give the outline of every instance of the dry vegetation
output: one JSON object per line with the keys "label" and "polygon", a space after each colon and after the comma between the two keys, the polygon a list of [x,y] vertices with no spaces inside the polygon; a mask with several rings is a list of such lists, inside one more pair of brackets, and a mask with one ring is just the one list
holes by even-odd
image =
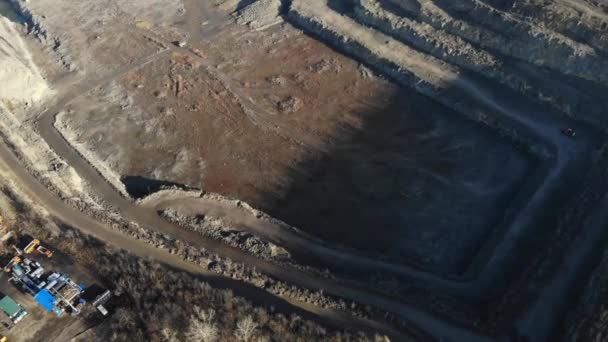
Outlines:
{"label": "dry vegetation", "polygon": [[[14,229],[42,239],[81,268],[98,276],[98,281],[114,291],[116,296],[113,300],[115,311],[111,318],[95,328],[84,336],[101,341],[294,341],[367,341],[375,339],[362,334],[346,332],[337,332],[302,318],[296,314],[286,315],[274,310],[272,306],[268,308],[257,306],[228,290],[213,287],[202,278],[185,272],[177,271],[153,261],[136,257],[123,250],[118,250],[69,227],[55,224],[35,214],[29,206],[20,201],[17,194],[5,187],[2,191],[2,214]],[[51,226],[55,230],[46,230]]]}
{"label": "dry vegetation", "polygon": [[[333,332],[317,324],[304,320],[296,315],[285,315],[260,307],[255,307],[245,299],[234,295],[232,291],[214,288],[205,282],[183,272],[172,271],[155,262],[135,258],[122,251],[112,251],[87,238],[76,235],[70,242],[59,245],[71,254],[77,256],[76,261],[90,267],[103,277],[108,284],[114,284],[119,295],[118,300],[121,304],[109,323],[97,328],[98,338],[119,341],[283,341],[367,341],[369,337],[357,334]],[[98,244],[97,248],[90,247]]]}

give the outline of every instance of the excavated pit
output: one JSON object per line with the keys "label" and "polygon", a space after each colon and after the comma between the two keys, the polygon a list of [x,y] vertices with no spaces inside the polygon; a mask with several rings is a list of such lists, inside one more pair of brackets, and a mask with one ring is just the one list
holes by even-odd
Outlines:
{"label": "excavated pit", "polygon": [[[402,85],[410,86],[473,119],[484,122],[499,131],[505,131],[517,140],[526,127],[535,133],[524,137],[524,141],[541,155],[549,156],[544,161],[544,172],[536,175],[537,189],[529,200],[520,197],[522,206],[510,213],[518,217],[506,228],[504,233],[491,238],[481,251],[472,268],[477,270],[459,281],[453,278],[445,280],[414,272],[410,272],[410,277],[420,282],[422,287],[430,287],[442,293],[458,293],[475,301],[492,301],[506,291],[512,282],[520,276],[517,270],[548,274],[529,266],[530,258],[544,258],[548,252],[535,256],[539,248],[555,252],[555,245],[543,241],[543,237],[564,235],[564,230],[554,228],[561,225],[559,219],[547,213],[572,206],[576,201],[567,200],[582,188],[580,173],[590,168],[597,159],[585,154],[600,147],[604,136],[587,126],[564,119],[566,114],[581,121],[603,126],[605,121],[600,114],[606,107],[601,98],[590,104],[591,112],[579,111],[584,105],[567,99],[562,103],[528,92],[528,85],[521,88],[513,81],[473,63],[467,66],[467,60],[439,53],[431,43],[399,32],[399,27],[383,24],[371,13],[359,12],[348,9],[337,6],[335,1],[318,1],[312,2],[294,1],[289,12],[290,22],[346,54],[367,63]],[[575,83],[592,82],[580,88],[591,92],[593,100],[606,86],[601,72],[591,76],[590,70],[598,70],[607,62],[598,51],[558,33],[536,27],[491,8],[481,1],[460,1],[449,5],[441,1],[420,1],[425,9],[419,18],[454,35],[477,44],[471,30],[459,20],[471,15],[467,10],[476,13],[479,17],[468,21],[498,31],[505,31],[518,41],[512,45],[495,44],[503,38],[486,36],[481,43],[495,45],[487,50],[512,63],[511,57],[528,62],[536,67],[519,64],[520,71],[540,67],[553,70],[549,75],[557,82],[567,83],[566,79],[573,77]],[[544,283],[536,278],[527,293],[535,299],[533,308],[521,313],[514,326],[518,336],[541,340],[547,339],[569,300],[550,301],[558,293],[566,294],[567,286],[576,287],[574,281],[582,274],[570,265],[567,272],[556,273]],[[588,244],[571,251],[573,258],[565,263],[578,263],[587,269],[597,244]],[[562,137],[558,137],[559,127],[565,124],[584,130],[585,139],[570,145]],[[526,36],[534,33],[542,42],[540,50],[555,52],[552,58],[539,60],[534,57],[546,52],[538,51],[522,53],[531,46]],[[575,214],[592,216],[586,237],[599,235],[595,221],[600,213],[590,207]],[[402,2],[392,1],[400,10],[406,13],[421,10]],[[467,89],[462,98],[472,96],[473,102],[453,98],[454,88]],[[573,62],[572,66],[557,62],[565,53]],[[555,268],[556,260],[544,259],[543,264]],[[382,31],[386,34],[360,26],[361,22]],[[511,90],[503,89],[489,78],[508,86]],[[449,77],[452,72],[460,75],[457,80]],[[488,24],[484,17],[494,18],[495,22]],[[572,219],[571,212],[562,215],[568,220]],[[529,215],[536,215],[538,220],[528,220]],[[513,23],[512,27],[505,29],[506,22]],[[393,39],[399,40],[408,46],[397,44]],[[547,104],[557,109],[552,111],[547,108]],[[466,72],[458,67],[466,68],[473,72]],[[572,103],[578,112],[572,113]],[[480,103],[489,107],[479,109]],[[548,102],[540,107],[539,102]]]}
{"label": "excavated pit", "polygon": [[491,130],[460,118],[458,114],[440,105],[402,88],[397,90],[385,104],[374,112],[365,114],[364,122],[355,130],[346,130],[332,137],[332,143],[312,158],[300,163],[290,176],[288,188],[277,195],[268,194],[260,209],[299,228],[331,245],[351,250],[355,253],[425,268],[444,275],[464,273],[488,237],[497,232],[516,196],[527,196],[520,192],[538,163],[535,157],[514,147],[509,139],[503,138],[496,139]]}
{"label": "excavated pit", "polygon": [[[174,53],[126,75],[119,84],[96,90],[102,94],[121,94],[122,100],[112,100],[99,108],[113,106],[112,112],[85,105],[86,113],[66,118],[62,125],[81,134],[71,134],[75,145],[84,145],[118,173],[170,181],[241,199],[332,245],[363,255],[386,258],[397,264],[409,265],[443,275],[472,275],[483,269],[483,263],[525,202],[531,197],[549,168],[538,163],[551,163],[551,148],[521,122],[496,114],[496,104],[462,97],[458,85],[468,78],[476,80],[473,70],[507,84],[514,99],[521,88],[510,86],[503,74],[491,74],[492,56],[487,57],[488,67],[461,71],[458,66],[474,65],[484,53],[472,46],[464,60],[449,60],[455,65],[446,64],[437,51],[425,55],[430,46],[383,58],[384,48],[370,50],[355,41],[345,40],[292,9],[287,13],[291,21],[384,74],[442,103],[433,102],[406,89],[380,86],[357,78],[348,81],[343,75],[356,67],[336,61],[335,57],[321,58],[310,52],[320,49],[291,33],[274,43],[267,33],[248,34],[234,43],[243,47],[227,55],[221,45],[193,45],[193,49],[218,65],[216,71],[187,56]],[[373,26],[373,14],[359,11],[353,3],[341,10],[335,1],[329,5]],[[253,148],[251,138],[265,134],[258,146],[272,146],[272,162],[261,164],[257,161],[269,158],[263,149]],[[311,84],[335,84],[335,89],[326,94],[312,92]],[[118,118],[116,130],[108,131],[94,123]],[[369,105],[348,107],[344,103],[354,102],[365,91]],[[379,32],[369,30],[374,38],[391,40],[387,26]],[[547,226],[551,223],[537,214],[527,225]],[[345,96],[336,90],[350,82],[357,86]],[[201,103],[194,94],[211,93],[213,100]],[[563,195],[569,191],[553,187],[540,192]],[[269,47],[256,52],[247,49],[247,44]],[[264,133],[272,121],[276,134]],[[301,48],[300,57],[278,51],[296,51]],[[166,148],[151,142],[161,136]],[[217,77],[217,72],[230,76],[231,82]],[[557,199],[545,208],[557,208],[561,202]],[[575,185],[567,176],[563,181],[569,188]],[[77,101],[71,112],[83,112]],[[389,43],[402,49],[399,39]],[[255,109],[241,99],[252,99]],[[322,260],[300,258],[323,265]],[[408,62],[410,71],[397,65]],[[334,102],[327,94],[342,97]],[[301,121],[306,117],[316,117],[310,122]],[[542,195],[533,200],[542,204]],[[411,52],[413,60],[403,59]],[[495,130],[504,137],[496,139]],[[112,139],[100,139],[110,133]]]}
{"label": "excavated pit", "polygon": [[[254,122],[228,88],[197,61],[181,54],[171,54],[124,76],[121,81],[96,90],[69,106],[70,114],[61,114],[58,126],[74,145],[98,152],[90,160],[111,165],[116,173],[170,181],[241,199],[331,245],[375,258],[385,258],[397,264],[415,265],[440,274],[460,274],[466,270],[483,244],[499,227],[516,197],[530,195],[520,191],[539,162],[522,145],[517,146],[507,137],[497,139],[492,131],[407,88],[401,88],[365,75],[359,66],[307,37],[291,33],[281,42],[268,45],[281,52],[269,55],[263,51],[235,51],[234,56],[249,63],[240,65],[229,62],[225,71],[239,86],[231,86],[232,92],[243,91],[259,105]],[[243,41],[259,39],[258,45],[268,44],[268,33],[260,33],[239,38]],[[291,97],[300,106],[287,113],[279,105]],[[276,134],[264,133],[266,119],[279,127]],[[296,253],[302,262],[313,262],[324,268],[323,261],[310,259],[303,253]],[[202,103],[197,96],[202,93],[212,94],[210,99]],[[204,46],[199,49],[206,52],[213,61],[214,50]],[[105,127],[98,122],[111,122]],[[297,58],[291,51],[299,51]]]}

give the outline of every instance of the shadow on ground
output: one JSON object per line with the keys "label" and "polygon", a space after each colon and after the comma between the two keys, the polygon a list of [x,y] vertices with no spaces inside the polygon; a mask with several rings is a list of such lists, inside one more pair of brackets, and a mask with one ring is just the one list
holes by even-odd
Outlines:
{"label": "shadow on ground", "polygon": [[475,123],[462,119],[460,115],[408,89],[397,88],[393,93],[379,94],[374,110],[355,114],[361,121],[360,125],[343,126],[327,139],[325,146],[289,170],[289,183],[275,192],[262,195],[263,203],[255,203],[271,215],[283,220],[332,245],[354,250],[358,253],[422,266],[444,273],[458,273],[465,269],[481,244],[502,220],[506,209],[524,184],[531,169],[532,161],[524,152],[518,150],[505,138],[497,138],[493,132]]}
{"label": "shadow on ground", "polygon": [[139,199],[143,198],[151,194],[163,189],[168,188],[177,188],[183,190],[187,190],[192,189],[185,185],[178,183],[169,181],[157,180],[144,177],[140,176],[121,176],[121,181],[125,186],[128,193],[132,198]]}

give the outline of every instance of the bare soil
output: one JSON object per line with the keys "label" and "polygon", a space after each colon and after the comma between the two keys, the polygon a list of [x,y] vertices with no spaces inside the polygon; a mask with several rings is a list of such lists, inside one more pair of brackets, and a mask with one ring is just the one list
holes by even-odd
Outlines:
{"label": "bare soil", "polygon": [[[69,105],[69,114],[61,118],[71,129],[79,132],[76,141],[84,143],[123,176],[140,176],[147,179],[174,182],[243,200],[323,240],[374,255],[382,255],[418,263],[441,271],[458,272],[467,266],[473,253],[488,235],[519,188],[533,161],[515,149],[505,140],[495,140],[491,133],[459,118],[457,114],[409,90],[397,87],[363,71],[362,67],[290,27],[280,26],[261,32],[245,32],[234,26],[211,43],[192,46],[203,56],[204,62],[181,52],[173,52],[127,74],[117,83],[101,87]],[[224,74],[229,84],[218,78],[217,73]]]}

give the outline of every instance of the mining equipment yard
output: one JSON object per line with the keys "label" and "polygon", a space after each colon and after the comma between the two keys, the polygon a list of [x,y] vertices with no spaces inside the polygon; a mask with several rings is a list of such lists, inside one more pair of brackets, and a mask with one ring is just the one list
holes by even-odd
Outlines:
{"label": "mining equipment yard", "polygon": [[[53,340],[214,341],[384,341],[602,341],[608,338],[608,210],[608,1],[599,0],[0,0],[0,212],[18,231],[45,236],[76,273],[113,289],[119,303],[107,318],[53,323],[38,312],[24,318],[9,335],[16,340],[43,340],[46,327],[52,326]],[[0,283],[2,293],[14,291]]]}

